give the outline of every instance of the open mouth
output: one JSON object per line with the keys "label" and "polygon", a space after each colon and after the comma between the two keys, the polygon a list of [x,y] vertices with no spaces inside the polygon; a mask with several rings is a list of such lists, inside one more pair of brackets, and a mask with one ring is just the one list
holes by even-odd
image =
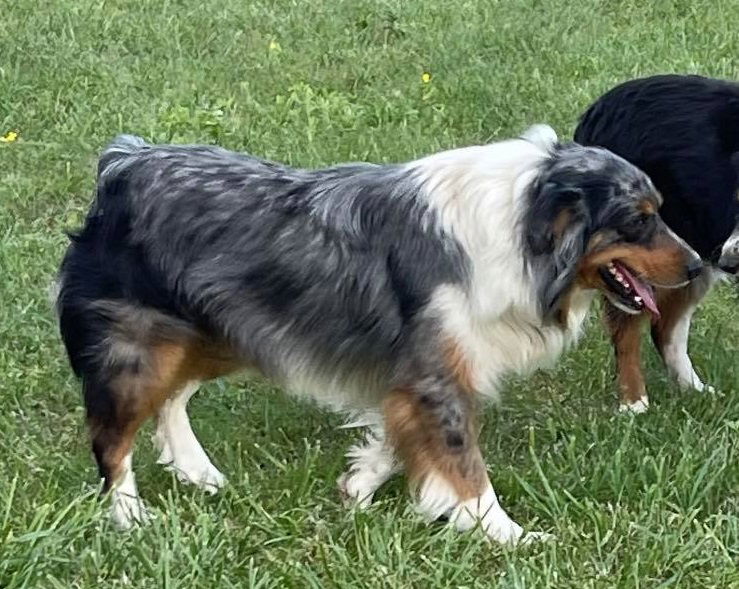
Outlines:
{"label": "open mouth", "polygon": [[611,303],[620,309],[628,313],[635,314],[646,310],[656,319],[660,314],[654,296],[654,292],[651,286],[636,277],[634,272],[617,259],[604,266],[599,267],[599,273],[607,288],[605,293]]}

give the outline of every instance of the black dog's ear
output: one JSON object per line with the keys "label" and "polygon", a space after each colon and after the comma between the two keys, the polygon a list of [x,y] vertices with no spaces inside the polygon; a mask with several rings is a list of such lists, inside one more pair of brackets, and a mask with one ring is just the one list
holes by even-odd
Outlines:
{"label": "black dog's ear", "polygon": [[546,322],[556,322],[562,325],[566,320],[565,297],[574,283],[580,261],[584,254],[590,231],[590,219],[588,214],[583,191],[577,188],[559,186],[553,183],[547,183],[537,191],[532,200],[525,231],[526,242],[531,263],[532,278],[535,283],[541,313]]}

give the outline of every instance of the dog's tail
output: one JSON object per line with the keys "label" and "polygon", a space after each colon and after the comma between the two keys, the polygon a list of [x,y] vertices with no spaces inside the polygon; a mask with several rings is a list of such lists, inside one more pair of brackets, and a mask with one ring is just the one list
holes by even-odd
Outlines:
{"label": "dog's tail", "polygon": [[99,159],[96,191],[93,202],[82,229],[66,232],[72,242],[92,241],[95,235],[102,231],[106,235],[117,236],[116,229],[125,224],[128,192],[131,170],[135,163],[141,159],[139,155],[151,147],[142,138],[131,135],[119,135],[102,152]]}
{"label": "dog's tail", "polygon": [[559,141],[556,133],[554,129],[548,125],[544,124],[538,124],[530,127],[519,137],[535,145],[546,151],[552,151]]}
{"label": "dog's tail", "polygon": [[111,173],[113,170],[117,170],[121,165],[131,161],[131,156],[137,154],[150,146],[141,138],[133,135],[124,134],[116,137],[103,151],[99,159],[98,166],[98,181]]}
{"label": "dog's tail", "polygon": [[[141,155],[151,147],[142,138],[132,135],[119,135],[101,153],[98,163],[98,169],[96,195],[91,214],[96,216],[101,208],[111,213],[121,207],[126,207],[125,201],[129,191],[129,185],[133,170],[137,163],[142,161]],[[114,218],[113,214],[108,214],[108,218]]]}

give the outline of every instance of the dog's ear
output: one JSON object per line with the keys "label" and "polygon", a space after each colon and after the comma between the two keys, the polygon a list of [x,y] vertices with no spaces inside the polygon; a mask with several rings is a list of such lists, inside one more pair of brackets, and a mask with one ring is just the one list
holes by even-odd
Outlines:
{"label": "dog's ear", "polygon": [[576,278],[580,261],[585,252],[590,232],[590,217],[588,213],[583,191],[578,188],[560,186],[553,183],[547,183],[537,191],[532,200],[525,232],[526,243],[530,257],[532,278],[535,284],[540,311],[546,322],[555,322],[563,325],[566,320],[566,297]]}

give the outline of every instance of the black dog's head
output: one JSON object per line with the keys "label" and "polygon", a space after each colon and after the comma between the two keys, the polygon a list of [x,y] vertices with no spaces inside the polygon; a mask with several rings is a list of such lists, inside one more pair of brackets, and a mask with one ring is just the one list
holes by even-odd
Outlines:
{"label": "black dog's head", "polygon": [[739,274],[739,219],[737,219],[738,222],[732,234],[724,244],[722,248],[720,257],[718,261],[719,268],[724,271],[731,274]]}
{"label": "black dog's head", "polygon": [[646,175],[636,167],[607,150],[571,144],[557,146],[542,168],[530,191],[528,209],[524,219],[527,254],[544,318],[561,322],[565,320],[569,297],[575,287],[600,290],[617,308],[629,313],[639,313],[646,309],[654,314],[658,313],[651,286],[668,288],[681,286],[699,274],[703,265],[699,256],[667,227],[657,213],[662,199]]}

